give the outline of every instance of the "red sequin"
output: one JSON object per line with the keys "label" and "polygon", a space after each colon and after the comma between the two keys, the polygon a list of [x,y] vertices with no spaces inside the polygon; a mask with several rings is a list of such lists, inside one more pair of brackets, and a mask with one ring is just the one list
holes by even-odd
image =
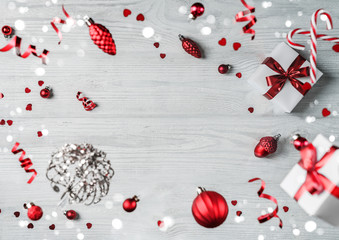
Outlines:
{"label": "red sequin", "polygon": [[238,42],[235,42],[234,44],[233,42],[233,48],[236,52],[241,46],[242,45]]}
{"label": "red sequin", "polygon": [[129,17],[127,16],[131,15],[132,11],[131,13],[131,10],[127,9],[124,9],[123,13],[124,17]]}
{"label": "red sequin", "polygon": [[332,113],[326,108],[325,107],[322,111],[323,118],[324,117],[326,117],[330,115]]}
{"label": "red sequin", "polygon": [[224,46],[225,46],[227,42],[225,38],[223,38],[218,41],[219,45]]}
{"label": "red sequin", "polygon": [[144,21],[145,19],[144,15],[140,13],[140,14],[137,15],[136,20],[139,21]]}

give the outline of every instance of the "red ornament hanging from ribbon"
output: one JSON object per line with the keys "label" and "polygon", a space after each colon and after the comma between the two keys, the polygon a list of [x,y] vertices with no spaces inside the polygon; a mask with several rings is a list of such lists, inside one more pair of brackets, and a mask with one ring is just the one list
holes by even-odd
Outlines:
{"label": "red ornament hanging from ribbon", "polygon": [[67,19],[65,20],[57,17],[53,18],[53,21],[52,19],[51,24],[53,28],[56,32],[59,38],[59,40],[58,44],[60,44],[62,40],[62,35],[61,31],[57,28],[55,24],[57,23],[58,24],[66,24],[67,22],[67,20],[73,20],[70,16],[66,11],[64,7],[64,5],[62,5],[62,10],[65,15]]}
{"label": "red ornament hanging from ribbon", "polygon": [[185,51],[189,54],[197,58],[201,58],[202,56],[201,52],[198,45],[192,40],[188,38],[186,38],[180,34],[179,33],[179,38],[182,42],[182,46]]}
{"label": "red ornament hanging from ribbon", "polygon": [[226,201],[224,197],[218,193],[213,191],[207,191],[203,188],[199,187],[198,190],[198,196],[194,200],[192,206],[192,213],[197,223],[204,227],[209,228],[213,228],[217,227],[223,223],[226,219],[228,214],[228,206]]}
{"label": "red ornament hanging from ribbon", "polygon": [[20,163],[21,161],[21,166],[27,173],[32,172],[33,174],[30,179],[26,182],[30,184],[35,178],[37,174],[36,170],[34,169],[30,169],[30,167],[34,164],[30,161],[32,160],[29,158],[24,159],[26,154],[24,150],[22,149],[17,149],[20,144],[21,143],[16,142],[12,149],[12,153],[15,154],[20,153],[21,151],[21,156],[19,158]]}
{"label": "red ornament hanging from ribbon", "polygon": [[111,55],[115,55],[116,53],[116,48],[115,43],[109,30],[104,26],[100,24],[96,23],[92,19],[85,15],[84,19],[86,23],[89,27],[89,33],[91,38],[96,45],[106,53],[110,54]]}
{"label": "red ornament hanging from ribbon", "polygon": [[92,101],[90,100],[86,97],[81,97],[82,92],[79,91],[76,96],[79,101],[82,101],[84,107],[86,111],[90,111],[94,109],[96,106],[96,104]]}
{"label": "red ornament hanging from ribbon", "polygon": [[257,20],[255,16],[251,14],[255,12],[255,8],[249,5],[244,1],[246,0],[241,0],[241,3],[249,10],[242,11],[237,13],[235,17],[236,22],[242,22],[249,21],[243,28],[243,32],[246,33],[252,34],[252,36],[251,40],[253,40],[255,37],[255,30],[251,29],[251,27],[255,24]]}

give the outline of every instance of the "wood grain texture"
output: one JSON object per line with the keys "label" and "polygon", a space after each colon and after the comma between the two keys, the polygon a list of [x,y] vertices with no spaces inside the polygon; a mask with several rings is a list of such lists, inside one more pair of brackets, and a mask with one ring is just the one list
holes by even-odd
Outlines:
{"label": "wood grain texture", "polygon": [[[191,1],[167,0],[60,0],[56,3],[36,0],[0,1],[1,23],[12,25],[18,19],[25,21],[25,29],[16,33],[23,38],[23,48],[37,40],[37,50],[50,49],[48,66],[41,65],[41,60],[33,57],[23,60],[9,52],[0,54],[1,72],[0,90],[5,96],[0,102],[0,119],[13,119],[13,126],[0,126],[0,209],[0,239],[76,239],[79,232],[84,234],[86,239],[171,239],[175,240],[256,239],[261,235],[268,239],[338,239],[339,230],[318,219],[308,216],[279,187],[280,182],[298,159],[298,154],[289,143],[289,137],[297,131],[312,140],[318,133],[339,138],[338,118],[332,114],[338,110],[338,55],[331,50],[332,45],[324,42],[319,43],[318,67],[325,74],[291,114],[276,112],[271,105],[249,86],[246,81],[267,54],[285,38],[281,36],[296,27],[309,28],[309,18],[314,10],[323,7],[332,13],[335,30],[331,34],[338,37],[339,7],[337,0],[319,1],[314,0],[272,1],[272,7],[263,8],[260,1],[247,1],[256,7],[257,24],[253,27],[257,32],[255,41],[250,41],[250,35],[241,33],[242,23],[234,23],[233,18],[238,11],[245,10],[240,1],[216,0],[202,1],[206,8],[205,14],[194,22],[187,21],[187,16],[177,12],[180,6],[190,7]],[[73,205],[64,208],[79,211],[81,218],[69,226],[58,205],[60,195],[54,192],[44,176],[50,155],[67,142],[72,143],[88,142],[106,152],[111,160],[116,173],[112,181],[109,194],[98,204],[93,206]],[[61,45],[57,45],[58,37],[49,24],[54,16],[62,17],[61,3],[75,19],[88,15],[111,30],[117,45],[117,56],[110,56],[101,52],[91,41],[86,26],[77,26],[64,33]],[[230,206],[229,216],[223,225],[213,230],[200,227],[193,219],[190,208],[198,186],[217,191],[225,196]],[[275,219],[260,225],[256,219],[267,207],[274,207],[270,202],[257,197],[258,183],[246,183],[251,177],[262,177],[267,183],[266,192],[276,197],[280,207],[287,205],[291,210],[285,214],[281,208],[279,214],[285,223],[281,231]],[[253,156],[253,148],[261,136],[282,134],[278,152],[267,159],[258,159]],[[16,140],[31,158],[39,175],[31,185],[25,184],[29,177],[19,166],[18,156],[9,152]],[[32,201],[43,207],[46,218],[34,223],[34,230],[19,226],[19,220],[27,221],[26,212],[21,206],[26,201]],[[204,50],[205,59],[195,59],[182,50],[177,35],[180,33],[197,41]],[[135,212],[128,214],[121,208],[121,198],[132,197],[136,193],[141,199]],[[91,112],[86,112],[75,96],[79,90],[99,105]],[[54,97],[46,100],[39,97],[38,79],[53,87]],[[164,232],[159,230],[156,222],[167,216],[173,219],[174,225]],[[217,71],[218,64],[232,64],[233,68],[228,75],[220,75]],[[304,229],[304,223],[310,220],[317,222],[317,231],[310,233]],[[153,27],[156,35],[149,39],[142,37],[143,27]],[[123,226],[120,230],[112,228],[112,220],[116,218],[122,220]],[[235,222],[236,210],[243,210],[244,222]],[[201,35],[200,29],[205,26],[211,27],[212,33],[206,36]],[[47,71],[43,77],[36,76],[35,70],[41,67]],[[213,25],[205,22],[208,15],[215,15],[216,21]],[[333,113],[324,119],[321,112],[325,106]],[[48,128],[48,136],[37,138],[37,132]],[[122,13],[125,8],[132,9],[132,15],[125,19]],[[135,19],[138,13],[145,14],[145,22],[139,22]],[[236,53],[231,46],[235,42],[240,42],[242,46]],[[225,47],[219,46],[218,42],[224,36],[228,41]],[[32,112],[24,111],[27,103],[32,103]],[[19,7],[28,7],[29,11],[23,14],[19,12]],[[285,27],[285,20],[292,20],[292,28]],[[21,218],[14,218],[13,211],[21,211]],[[315,117],[316,121],[307,124],[307,117]],[[297,238],[292,232],[296,228],[301,230]],[[159,49],[152,46],[155,41],[161,42]],[[229,203],[235,199],[240,203],[235,207]],[[24,92],[26,86],[33,90],[29,95]],[[94,225],[90,230],[85,227],[88,221]],[[53,223],[57,228],[52,231],[47,227]],[[45,24],[49,30],[45,34],[41,29]],[[8,134],[14,138],[12,142],[6,141]],[[254,107],[254,113],[250,114],[247,107]],[[244,76],[240,79],[235,76],[238,71]],[[166,58],[160,59],[160,53],[166,53]],[[8,9],[14,2],[15,10]],[[111,210],[105,207],[113,202]],[[53,211],[57,212],[57,218],[51,215]],[[0,39],[1,47],[7,43]],[[21,107],[22,113],[16,111]]]}

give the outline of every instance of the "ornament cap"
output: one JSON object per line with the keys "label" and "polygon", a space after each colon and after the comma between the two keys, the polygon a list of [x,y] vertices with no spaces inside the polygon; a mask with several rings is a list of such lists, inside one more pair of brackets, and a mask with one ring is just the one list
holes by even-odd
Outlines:
{"label": "ornament cap", "polygon": [[25,209],[28,209],[32,207],[33,206],[34,206],[36,205],[32,202],[28,203],[24,203],[23,206]]}
{"label": "ornament cap", "polygon": [[295,134],[292,136],[292,140],[295,140],[299,138],[300,136],[301,138],[300,134]]}
{"label": "ornament cap", "polygon": [[179,36],[178,34],[179,40],[183,41],[185,38],[183,35],[179,34]]}
{"label": "ornament cap", "polygon": [[137,197],[139,196],[134,195],[132,198],[135,202],[139,202],[141,200]]}
{"label": "ornament cap", "polygon": [[198,187],[197,189],[197,193],[198,195],[201,194],[201,193],[206,191],[206,189],[202,187]]}
{"label": "ornament cap", "polygon": [[86,15],[86,16],[83,17],[84,20],[87,25],[89,26],[95,23],[94,20]]}
{"label": "ornament cap", "polygon": [[274,138],[277,142],[281,136],[281,134],[278,134],[274,136]]}

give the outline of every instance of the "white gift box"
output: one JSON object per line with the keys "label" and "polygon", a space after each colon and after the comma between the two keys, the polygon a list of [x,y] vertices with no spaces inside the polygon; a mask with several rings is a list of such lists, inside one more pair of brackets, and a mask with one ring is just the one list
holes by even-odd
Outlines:
{"label": "white gift box", "polygon": [[[298,203],[302,209],[310,215],[314,215],[335,226],[339,226],[339,199],[329,193],[329,192],[325,190],[318,194],[310,194],[307,190],[302,194],[298,201]],[[293,198],[305,181],[307,173],[307,171],[298,164],[296,164],[281,183],[281,188],[285,190],[288,195]],[[317,171],[324,176],[334,184],[338,186],[339,182],[339,150],[336,150],[328,161],[323,167]],[[317,159],[318,161],[322,158],[332,145],[324,136],[319,134],[312,143],[316,149],[317,153]]]}
{"label": "white gift box", "polygon": [[[273,103],[279,106],[286,112],[290,113],[299,102],[304,96],[292,85],[288,79],[287,79],[285,84],[281,90],[274,98],[269,100]],[[286,71],[297,57],[299,54],[294,50],[283,42],[276,46],[269,56],[273,58],[280,64],[282,68]],[[260,91],[260,93],[264,94],[272,87],[267,85],[266,77],[274,75],[278,75],[278,73],[274,71],[264,64],[261,64],[252,76],[248,80],[249,84]],[[309,76],[305,77],[296,78],[303,83],[308,82],[312,87],[315,83],[312,84]],[[306,60],[300,68],[310,67],[310,63]],[[317,69],[316,78],[316,82],[323,74]]]}

